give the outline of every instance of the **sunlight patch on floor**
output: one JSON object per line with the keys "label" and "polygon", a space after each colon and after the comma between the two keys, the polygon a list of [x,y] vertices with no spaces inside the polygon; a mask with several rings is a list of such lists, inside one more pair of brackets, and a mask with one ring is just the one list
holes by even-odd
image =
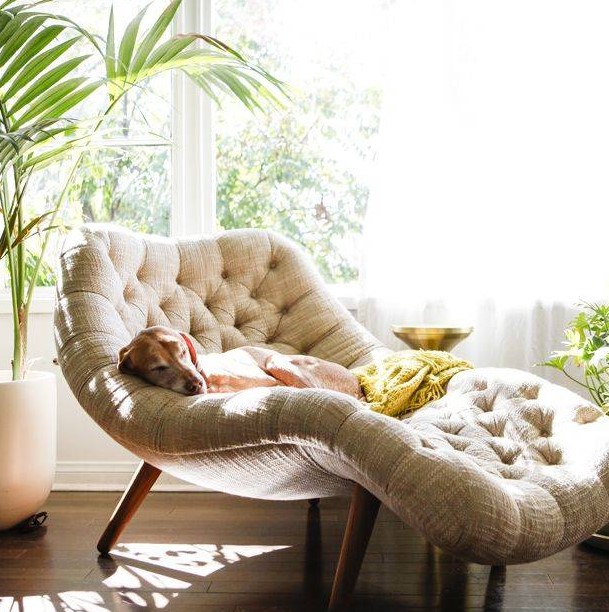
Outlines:
{"label": "sunlight patch on floor", "polygon": [[[112,558],[116,563],[111,574],[102,581],[105,591],[101,592],[94,590],[66,591],[24,596],[0,596],[0,612],[114,612],[118,603],[141,608],[160,610],[168,607],[173,599],[193,585],[183,578],[204,577],[241,560],[252,558],[291,547],[287,545],[268,546],[264,545],[204,544],[172,544],[122,543],[112,550]],[[133,564],[121,563],[121,560],[131,560],[138,564],[154,566],[155,571]]]}
{"label": "sunlight patch on floor", "polygon": [[43,595],[41,596],[27,596],[22,598],[4,597],[0,597],[0,612],[50,612],[56,610],[48,595]]}
{"label": "sunlight patch on floor", "polygon": [[0,612],[111,612],[111,608],[106,607],[103,595],[95,591],[68,591],[51,595],[47,594],[18,597],[0,597]]}
{"label": "sunlight patch on floor", "polygon": [[[68,591],[57,594],[62,604],[60,610],[74,612],[78,611],[89,612],[104,612],[109,610],[102,594],[95,591]],[[22,612],[28,612],[26,609]]]}
{"label": "sunlight patch on floor", "polygon": [[116,572],[102,582],[107,588],[122,589],[136,589],[141,588],[145,585],[149,585],[161,589],[186,589],[190,587],[191,583],[187,582],[168,576],[128,565],[117,567]]}
{"label": "sunlight patch on floor", "polygon": [[119,559],[131,559],[157,566],[167,569],[203,577],[221,569],[242,559],[249,558],[288,548],[287,545],[270,546],[260,545],[226,545],[204,544],[168,544],[129,543],[118,545],[112,552],[113,557]]}
{"label": "sunlight patch on floor", "polygon": [[132,590],[100,593],[95,591],[67,591],[51,595],[47,594],[21,597],[0,597],[0,612],[114,612],[118,603],[157,610],[165,609],[180,593],[174,592],[144,592],[140,593]]}

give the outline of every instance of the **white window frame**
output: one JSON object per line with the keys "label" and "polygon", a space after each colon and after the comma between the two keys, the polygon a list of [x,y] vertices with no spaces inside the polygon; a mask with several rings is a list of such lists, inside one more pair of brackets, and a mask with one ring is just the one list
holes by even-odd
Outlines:
{"label": "white window frame", "polygon": [[[208,233],[215,231],[216,221],[215,137],[213,127],[213,101],[184,74],[175,72],[172,79],[172,191],[171,236]],[[174,27],[174,33],[202,32],[207,33],[212,32],[212,0],[183,0]]]}

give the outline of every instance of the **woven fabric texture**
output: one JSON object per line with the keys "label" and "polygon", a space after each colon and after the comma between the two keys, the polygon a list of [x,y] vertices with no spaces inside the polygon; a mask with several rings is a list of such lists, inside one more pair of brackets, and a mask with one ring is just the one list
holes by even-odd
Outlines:
{"label": "woven fabric texture", "polygon": [[355,480],[433,543],[469,560],[485,563],[515,563],[542,558],[581,540],[609,520],[609,419],[590,403],[567,390],[520,371],[501,369],[468,370],[452,377],[444,397],[421,408],[407,419],[399,420],[377,413],[348,395],[317,389],[266,388],[225,395],[185,397],[117,372],[117,352],[143,327],[162,323],[193,335],[199,352],[216,352],[244,345],[262,345],[287,353],[311,354],[353,368],[389,354],[329,293],[308,259],[293,243],[273,233],[259,230],[237,230],[185,241],[137,235],[114,227],[89,225],[69,234],[62,254],[55,318],[57,352],[64,375],[80,404],[109,435],[147,462],[188,481],[233,494],[271,499],[313,498],[348,494]]}

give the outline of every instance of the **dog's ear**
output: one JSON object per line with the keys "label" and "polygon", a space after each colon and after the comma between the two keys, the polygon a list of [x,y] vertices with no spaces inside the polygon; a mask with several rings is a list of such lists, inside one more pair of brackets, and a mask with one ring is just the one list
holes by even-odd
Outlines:
{"label": "dog's ear", "polygon": [[119,354],[118,370],[122,373],[130,373],[132,370],[132,363],[130,357],[130,348],[131,347],[127,346],[120,349]]}

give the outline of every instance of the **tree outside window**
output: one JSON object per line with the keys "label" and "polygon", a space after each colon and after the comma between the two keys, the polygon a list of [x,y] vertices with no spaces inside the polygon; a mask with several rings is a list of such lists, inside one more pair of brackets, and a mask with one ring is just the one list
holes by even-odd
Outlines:
{"label": "tree outside window", "polygon": [[359,249],[363,220],[368,199],[381,100],[380,76],[371,52],[380,48],[385,4],[372,0],[347,2],[335,0],[331,3],[315,0],[305,3],[294,0],[217,0],[214,5],[218,36],[234,41],[237,47],[294,87],[293,103],[282,112],[253,117],[229,102],[216,115],[217,173],[217,223],[222,228],[254,227],[271,228],[297,241],[309,251],[326,280],[344,284],[357,278]]}

